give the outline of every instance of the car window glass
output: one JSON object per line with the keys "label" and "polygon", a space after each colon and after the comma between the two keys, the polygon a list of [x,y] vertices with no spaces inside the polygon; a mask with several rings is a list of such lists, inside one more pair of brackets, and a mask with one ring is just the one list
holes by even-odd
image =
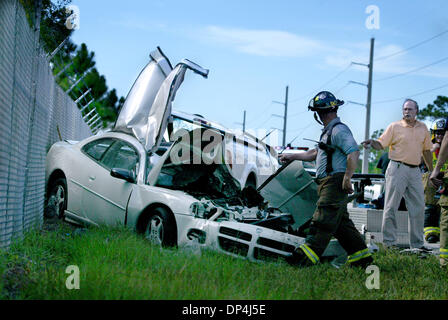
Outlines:
{"label": "car window glass", "polygon": [[84,152],[94,159],[98,161],[100,160],[103,155],[110,146],[114,141],[113,139],[101,139],[93,141],[85,145],[82,149],[83,153]]}
{"label": "car window glass", "polygon": [[106,153],[101,161],[101,163],[109,169],[118,168],[132,171],[137,172],[137,166],[139,157],[135,149],[129,144],[123,141],[117,141]]}
{"label": "car window glass", "polygon": [[267,161],[266,159],[266,166],[269,166],[271,163],[271,161],[275,161],[271,155],[268,149],[269,148],[264,148]]}
{"label": "car window glass", "polygon": [[170,137],[169,137],[171,142],[172,137],[177,136],[175,135],[178,130],[183,129],[189,131],[199,128],[201,128],[201,126],[197,123],[193,123],[182,119],[176,118],[174,118],[173,123],[173,131]]}

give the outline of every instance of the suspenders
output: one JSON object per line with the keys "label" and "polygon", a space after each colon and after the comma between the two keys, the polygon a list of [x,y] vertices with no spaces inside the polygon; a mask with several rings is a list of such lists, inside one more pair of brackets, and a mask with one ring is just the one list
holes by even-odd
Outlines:
{"label": "suspenders", "polygon": [[335,146],[331,146],[331,141],[332,131],[334,127],[340,124],[344,124],[342,122],[338,122],[332,126],[329,130],[323,132],[320,138],[320,141],[324,135],[324,134],[328,132],[327,139],[325,144],[319,143],[319,148],[323,150],[326,154],[327,156],[326,171],[327,175],[331,175],[329,174],[333,171],[332,162],[332,156],[335,150]]}

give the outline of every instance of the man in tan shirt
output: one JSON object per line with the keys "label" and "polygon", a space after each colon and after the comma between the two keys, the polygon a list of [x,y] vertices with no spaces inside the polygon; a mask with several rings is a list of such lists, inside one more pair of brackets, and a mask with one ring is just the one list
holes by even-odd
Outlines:
{"label": "man in tan shirt", "polygon": [[378,140],[370,139],[362,142],[365,149],[371,146],[376,150],[380,150],[389,147],[389,156],[391,160],[388,166],[385,177],[386,184],[385,203],[382,226],[383,242],[387,247],[395,244],[397,231],[396,214],[402,197],[404,197],[409,214],[409,222],[408,226],[410,237],[410,247],[423,249],[424,210],[425,206],[422,176],[419,166],[421,162],[422,156],[428,169],[432,171],[433,167],[431,153],[432,144],[428,129],[424,123],[415,119],[418,112],[418,103],[408,98],[403,105],[403,119],[390,124]]}

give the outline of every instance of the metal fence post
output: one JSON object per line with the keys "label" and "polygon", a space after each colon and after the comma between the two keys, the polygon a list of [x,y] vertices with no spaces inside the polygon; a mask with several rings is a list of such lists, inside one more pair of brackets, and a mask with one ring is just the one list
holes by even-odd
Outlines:
{"label": "metal fence post", "polygon": [[[25,228],[25,205],[27,201],[29,176],[30,172],[29,171],[31,155],[32,143],[32,134],[35,123],[35,118],[36,106],[38,73],[39,57],[39,50],[40,26],[41,16],[42,0],[34,0],[35,4],[34,21],[34,28],[33,30],[34,42],[32,63],[31,88],[30,102],[31,112],[28,131],[28,140],[27,147],[28,147],[26,160],[25,175],[24,185],[23,200],[24,207],[22,213],[22,234]],[[36,215],[39,213],[35,213]]]}

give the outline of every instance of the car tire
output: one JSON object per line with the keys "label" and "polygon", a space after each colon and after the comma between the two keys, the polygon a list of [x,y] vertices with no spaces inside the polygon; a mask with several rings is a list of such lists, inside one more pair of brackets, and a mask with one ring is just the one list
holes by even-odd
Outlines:
{"label": "car tire", "polygon": [[49,191],[47,199],[46,206],[44,212],[44,216],[49,219],[56,218],[62,219],[64,217],[64,213],[67,208],[67,184],[65,178],[59,178],[53,181],[52,180],[49,187]]}
{"label": "car tire", "polygon": [[153,209],[148,218],[144,233],[145,238],[153,244],[158,245],[165,247],[170,247],[176,245],[176,231],[175,224],[173,218],[170,214],[167,209],[160,207]]}

